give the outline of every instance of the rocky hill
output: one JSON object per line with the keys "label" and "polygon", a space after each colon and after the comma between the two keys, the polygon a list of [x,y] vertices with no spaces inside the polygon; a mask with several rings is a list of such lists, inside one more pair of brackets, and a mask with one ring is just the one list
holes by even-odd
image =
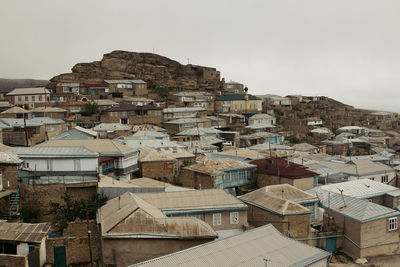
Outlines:
{"label": "rocky hill", "polygon": [[141,79],[147,82],[150,88],[180,88],[195,89],[199,88],[206,89],[214,89],[221,88],[223,84],[220,79],[220,73],[214,68],[192,65],[183,65],[166,57],[150,53],[141,53],[122,51],[115,51],[104,55],[101,61],[97,61],[90,63],[79,63],[74,66],[71,73],[62,74],[52,78],[49,87],[54,88],[58,82],[66,82],[77,81],[85,83],[94,83],[101,82],[106,79]]}

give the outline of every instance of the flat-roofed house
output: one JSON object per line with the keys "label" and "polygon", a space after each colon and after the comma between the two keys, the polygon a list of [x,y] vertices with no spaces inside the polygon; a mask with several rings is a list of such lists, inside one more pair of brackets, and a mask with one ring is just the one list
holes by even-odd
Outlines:
{"label": "flat-roofed house", "polygon": [[217,231],[226,230],[242,230],[248,228],[247,215],[248,207],[241,201],[232,195],[221,189],[207,189],[203,190],[193,190],[172,192],[156,193],[150,193],[138,194],[137,196],[159,209],[167,216],[175,217],[178,216],[191,216],[200,219],[213,227],[213,229]]}
{"label": "flat-roofed house", "polygon": [[296,266],[301,267],[310,266],[329,267],[330,253],[295,240],[285,237],[270,224],[265,226],[259,227],[235,236],[211,242],[195,247],[133,265],[132,266],[152,267],[155,266],[207,266],[211,264],[215,266]]}
{"label": "flat-roofed house", "polygon": [[222,189],[227,188],[236,188],[243,185],[247,185],[252,183],[256,180],[254,174],[256,166],[251,164],[235,160],[231,158],[222,158],[224,159],[208,160],[182,168],[178,180],[183,186],[197,188],[195,189],[206,188],[218,188]]}
{"label": "flat-roofed house", "polygon": [[192,217],[168,217],[158,208],[146,201],[140,198],[140,194],[134,194],[127,192],[120,196],[110,200],[98,210],[98,220],[101,226],[101,244],[104,263],[107,267],[108,265],[119,266],[125,266],[168,254],[205,243],[215,239],[218,235],[208,224],[199,219]]}

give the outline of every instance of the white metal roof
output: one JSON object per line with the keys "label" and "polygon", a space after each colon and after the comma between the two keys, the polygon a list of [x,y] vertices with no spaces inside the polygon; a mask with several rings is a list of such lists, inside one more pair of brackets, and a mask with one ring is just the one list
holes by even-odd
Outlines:
{"label": "white metal roof", "polygon": [[97,157],[100,155],[96,152],[94,152],[83,147],[40,147],[34,146],[36,147],[14,147],[13,150],[22,158],[57,158],[78,157]]}
{"label": "white metal roof", "polygon": [[308,266],[322,260],[325,264],[320,266],[327,266],[327,259],[330,255],[330,253],[283,236],[283,235],[270,224],[227,238],[207,243],[164,256],[133,265],[131,266],[266,266],[265,259],[268,259],[268,266],[272,267],[295,266]]}
{"label": "white metal roof", "polygon": [[192,112],[205,111],[205,108],[195,107],[180,107],[176,108],[167,108],[163,109],[163,113],[173,113],[178,112],[176,113],[183,112]]}

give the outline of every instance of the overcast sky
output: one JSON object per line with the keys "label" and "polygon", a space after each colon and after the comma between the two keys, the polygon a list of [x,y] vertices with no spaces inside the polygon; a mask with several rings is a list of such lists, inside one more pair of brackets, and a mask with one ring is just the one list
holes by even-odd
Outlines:
{"label": "overcast sky", "polygon": [[233,80],[246,84],[252,94],[280,94],[325,95],[358,107],[400,112],[398,101],[400,92],[400,1],[372,0],[329,0],[223,1],[183,1],[164,0],[156,1],[78,0],[74,1],[40,0],[0,0],[0,78],[26,78],[49,79],[57,74],[69,72],[75,63],[100,60],[103,54],[116,50],[143,52],[154,52],[186,64],[188,62],[217,68],[226,81]]}

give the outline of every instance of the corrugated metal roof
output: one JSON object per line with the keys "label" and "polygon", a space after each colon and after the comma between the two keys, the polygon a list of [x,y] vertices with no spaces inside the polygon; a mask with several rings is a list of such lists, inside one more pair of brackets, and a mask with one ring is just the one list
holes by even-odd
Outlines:
{"label": "corrugated metal roof", "polygon": [[12,114],[27,113],[31,113],[31,111],[29,111],[17,106],[16,106],[14,107],[13,107],[2,112],[0,113],[5,114]]}
{"label": "corrugated metal roof", "polygon": [[0,118],[0,121],[10,127],[24,127],[26,123],[27,128],[28,127],[35,127],[39,126],[44,125],[44,123],[30,119],[31,120],[26,119],[24,123],[24,119],[8,118]]}
{"label": "corrugated metal roof", "polygon": [[124,80],[104,80],[106,83],[111,84],[116,84],[120,83],[125,84],[132,84],[130,83],[139,84],[143,84],[147,83],[142,80],[138,80],[126,79]]}
{"label": "corrugated metal roof", "polygon": [[67,110],[56,107],[37,107],[32,110],[33,113],[43,112],[60,113],[66,113],[67,111]]}
{"label": "corrugated metal roof", "polygon": [[48,117],[35,117],[33,118],[26,121],[28,121],[40,123],[46,125],[51,125],[64,124],[65,122],[63,120],[59,119],[55,119]]}
{"label": "corrugated metal roof", "polygon": [[0,221],[0,240],[18,241],[23,242],[36,243],[40,243],[42,239],[46,236],[50,229],[50,223],[39,223],[35,224],[25,223],[11,223],[4,221]]}
{"label": "corrugated metal roof", "polygon": [[176,134],[178,136],[198,136],[215,134],[216,135],[221,132],[223,132],[219,130],[214,128],[206,128],[200,127],[198,128],[194,128],[185,130]]}
{"label": "corrugated metal roof", "polygon": [[331,192],[323,190],[315,190],[316,197],[318,197],[323,208],[331,210],[360,222],[367,222],[389,217],[396,216],[400,215],[400,212],[390,208],[370,202],[369,200],[350,197],[345,195],[342,198],[341,194]]}
{"label": "corrugated metal roof", "polygon": [[33,147],[13,147],[14,151],[22,158],[57,158],[78,157],[99,157],[98,153],[87,149],[84,147],[43,147],[35,146]]}
{"label": "corrugated metal roof", "polygon": [[265,225],[232,237],[207,243],[171,254],[136,264],[130,266],[266,266],[265,260],[268,259],[268,266],[273,267],[296,266],[308,266],[321,260],[325,264],[320,266],[327,266],[327,261],[330,253],[325,251],[291,239],[284,236],[271,225]]}
{"label": "corrugated metal roof", "polygon": [[121,141],[127,144],[126,145],[132,148],[139,149],[143,147],[159,148],[160,147],[175,147],[184,148],[184,146],[177,143],[178,142],[168,140],[152,139],[142,139],[140,140],[129,139]]}
{"label": "corrugated metal roof", "polygon": [[182,119],[178,119],[164,122],[164,123],[173,124],[179,124],[192,123],[196,123],[209,121],[209,119],[205,118],[184,118]]}
{"label": "corrugated metal roof", "polygon": [[[216,98],[215,101],[242,101],[246,100],[245,95],[243,94],[225,94],[227,95],[223,95]],[[262,100],[256,96],[249,94],[248,95],[248,100]]]}
{"label": "corrugated metal roof", "polygon": [[239,197],[244,202],[249,205],[257,206],[258,207],[280,215],[306,214],[310,214],[310,210],[300,205],[293,201],[278,196],[274,193],[268,192],[265,187],[259,189],[246,194]]}
{"label": "corrugated metal roof", "polygon": [[355,176],[366,175],[370,173],[383,173],[390,172],[390,173],[394,172],[394,169],[384,164],[376,162],[366,159],[360,160],[353,160],[345,162],[340,162],[326,161],[322,160],[317,163],[343,173]]}
{"label": "corrugated metal roof", "polygon": [[317,149],[317,147],[307,143],[299,143],[301,144],[297,144],[293,145],[293,148],[298,151],[301,151],[306,152],[312,150]]}
{"label": "corrugated metal roof", "polygon": [[372,180],[366,179],[362,179],[358,180],[355,180],[339,183],[324,185],[316,188],[317,192],[320,190],[329,191],[335,193],[340,193],[340,190],[343,190],[343,194],[351,197],[360,198],[366,198],[387,193],[389,192],[400,191],[400,189],[396,187],[386,184]]}
{"label": "corrugated metal roof", "polygon": [[99,209],[99,215],[102,226],[102,235],[107,238],[118,237],[137,238],[149,236],[163,238],[161,237],[172,238],[210,238],[214,239],[217,235],[215,231],[209,225],[202,221],[192,217],[182,218],[176,217],[170,218],[165,216],[163,212],[148,202],[144,201],[138,194],[134,194],[127,192],[120,196],[110,200],[103,206]]}
{"label": "corrugated metal roof", "polygon": [[154,193],[150,193],[138,194],[139,197],[165,212],[179,211],[204,210],[227,209],[229,208],[234,209],[248,209],[245,204],[235,197],[221,189],[207,189],[205,190],[195,190],[174,192]]}
{"label": "corrugated metal roof", "polygon": [[[148,136],[162,138],[168,137],[170,135],[161,132],[150,130],[146,130],[148,131],[138,131],[131,136]],[[129,139],[129,137],[125,137],[125,139]]]}
{"label": "corrugated metal roof", "polygon": [[21,158],[20,160],[18,156],[18,155],[10,151],[0,151],[0,163],[11,164],[18,164],[22,162]]}
{"label": "corrugated metal roof", "polygon": [[86,149],[100,153],[102,155],[124,155],[132,152],[136,152],[137,150],[125,145],[119,143],[115,141],[106,139],[95,139],[91,140],[54,140],[48,141],[44,143],[39,144],[35,147],[85,147]]}
{"label": "corrugated metal roof", "polygon": [[[79,129],[74,128],[67,131],[56,136],[54,136],[50,137],[50,140],[83,140],[87,139],[89,140],[94,139],[94,136],[82,131],[77,130]],[[97,135],[97,132],[96,133]]]}
{"label": "corrugated metal roof", "polygon": [[293,201],[298,202],[302,202],[306,201],[315,200],[316,199],[315,195],[312,195],[301,190],[291,185],[287,184],[278,184],[276,185],[271,185],[264,187],[266,192],[271,193],[279,197]]}

